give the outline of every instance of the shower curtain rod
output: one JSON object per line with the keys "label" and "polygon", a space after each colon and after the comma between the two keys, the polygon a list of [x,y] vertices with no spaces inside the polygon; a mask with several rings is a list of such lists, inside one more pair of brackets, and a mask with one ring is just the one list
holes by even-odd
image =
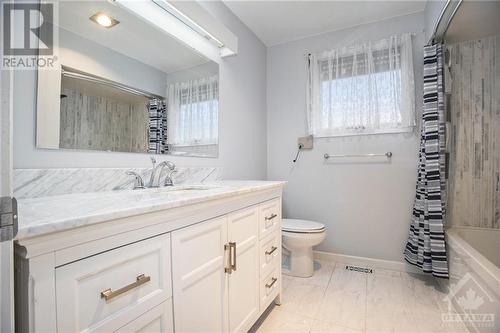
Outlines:
{"label": "shower curtain rod", "polygon": [[142,96],[153,99],[153,98],[164,99],[164,97],[134,88],[130,87],[126,85],[102,78],[88,74],[69,70],[63,68],[61,72],[63,76],[97,83],[118,89],[122,91],[137,95]]}
{"label": "shower curtain rod", "polygon": [[450,25],[452,20],[457,12],[463,1],[464,0],[447,0],[446,4],[445,4],[440,13],[434,25],[433,31],[431,35],[429,40],[427,41],[427,45],[431,45],[435,42],[441,42],[448,29]]}

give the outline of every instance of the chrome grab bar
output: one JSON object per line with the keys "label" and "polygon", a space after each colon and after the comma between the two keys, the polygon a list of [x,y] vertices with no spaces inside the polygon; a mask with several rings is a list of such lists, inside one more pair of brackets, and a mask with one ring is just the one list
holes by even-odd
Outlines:
{"label": "chrome grab bar", "polygon": [[334,158],[343,157],[380,157],[384,156],[388,158],[391,158],[393,155],[393,153],[389,151],[390,152],[388,152],[381,154],[340,154],[334,155],[336,154],[331,154],[325,153],[324,155],[324,159]]}

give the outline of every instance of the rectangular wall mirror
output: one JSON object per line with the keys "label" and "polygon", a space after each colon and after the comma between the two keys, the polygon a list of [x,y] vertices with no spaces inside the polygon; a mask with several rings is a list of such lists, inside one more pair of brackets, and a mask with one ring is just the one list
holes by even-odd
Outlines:
{"label": "rectangular wall mirror", "polygon": [[167,154],[187,156],[218,157],[218,121],[219,69],[217,64],[161,30],[115,3],[104,1],[59,1],[58,33],[59,37],[59,67],[55,70],[40,70],[38,74],[37,119],[37,148],[94,150],[139,153]]}

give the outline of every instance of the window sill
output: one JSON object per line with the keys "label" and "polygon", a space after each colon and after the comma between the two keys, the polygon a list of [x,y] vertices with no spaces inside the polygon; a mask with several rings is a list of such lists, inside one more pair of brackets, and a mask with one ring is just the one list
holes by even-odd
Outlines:
{"label": "window sill", "polygon": [[180,144],[171,143],[170,145],[174,147],[195,147],[212,146],[213,146],[217,145],[216,141],[215,143],[178,143]]}
{"label": "window sill", "polygon": [[385,134],[411,133],[415,131],[415,125],[411,127],[397,128],[389,129],[373,130],[367,131],[345,132],[341,132],[335,133],[324,131],[317,133],[312,133],[315,138],[343,137],[356,136],[380,135]]}

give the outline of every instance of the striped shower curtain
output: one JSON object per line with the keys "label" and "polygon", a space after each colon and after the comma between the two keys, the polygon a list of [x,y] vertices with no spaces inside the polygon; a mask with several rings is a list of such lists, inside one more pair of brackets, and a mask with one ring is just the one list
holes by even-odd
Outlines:
{"label": "striped shower curtain", "polygon": [[150,100],[147,106],[147,110],[149,115],[148,140],[148,153],[159,154],[163,154],[168,151],[167,138],[167,114],[166,105],[165,101],[156,98]]}
{"label": "striped shower curtain", "polygon": [[443,45],[437,44],[424,47],[424,102],[416,191],[408,240],[405,249],[405,259],[408,263],[420,267],[424,273],[432,273],[435,277],[449,278],[445,242],[444,222],[446,203],[445,154],[444,78],[443,67]]}

